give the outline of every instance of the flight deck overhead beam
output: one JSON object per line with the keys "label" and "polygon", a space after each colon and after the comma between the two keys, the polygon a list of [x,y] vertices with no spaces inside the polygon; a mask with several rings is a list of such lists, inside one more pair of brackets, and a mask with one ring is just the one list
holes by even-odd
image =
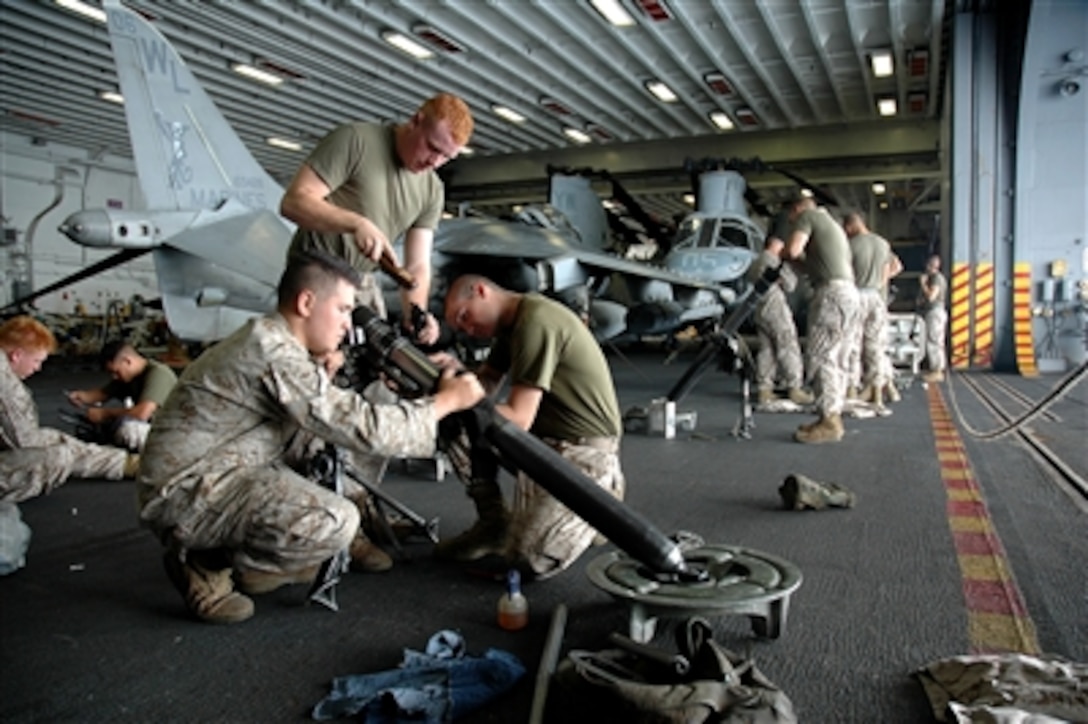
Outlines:
{"label": "flight deck overhead beam", "polygon": [[[712,157],[760,158],[769,163],[792,167],[855,165],[856,158],[879,169],[908,160],[922,167],[918,176],[928,176],[939,167],[939,124],[935,121],[909,121],[883,120],[849,127],[849,145],[842,142],[847,131],[841,126],[815,127],[747,134],[717,135],[565,149],[497,156],[459,158],[447,166],[447,198],[456,201],[504,198],[524,200],[524,196],[541,196],[546,193],[546,170],[548,166],[579,168],[586,167],[605,169],[635,193],[644,179],[654,179],[650,185],[675,191],[690,183],[684,168],[686,159]],[[835,156],[829,156],[829,149],[834,149]]]}

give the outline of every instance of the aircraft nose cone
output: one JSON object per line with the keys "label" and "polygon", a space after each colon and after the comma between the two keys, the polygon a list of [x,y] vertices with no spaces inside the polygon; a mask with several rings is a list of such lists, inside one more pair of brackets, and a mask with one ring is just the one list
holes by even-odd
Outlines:
{"label": "aircraft nose cone", "polygon": [[85,211],[75,212],[67,217],[58,227],[58,231],[77,243],[89,246],[108,246],[110,241],[110,224],[108,216],[102,211]]}

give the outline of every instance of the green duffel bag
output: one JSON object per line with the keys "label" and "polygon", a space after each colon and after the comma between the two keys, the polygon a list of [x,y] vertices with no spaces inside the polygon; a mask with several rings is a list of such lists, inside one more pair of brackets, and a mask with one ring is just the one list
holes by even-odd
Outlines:
{"label": "green duffel bag", "polygon": [[548,717],[554,721],[619,721],[643,724],[785,724],[798,722],[791,702],[784,692],[759,671],[752,660],[737,655],[710,639],[710,625],[701,619],[693,619],[678,633],[680,654],[671,656],[664,652],[651,656],[640,654],[628,647],[596,651],[572,650],[556,669],[553,695],[558,718]]}

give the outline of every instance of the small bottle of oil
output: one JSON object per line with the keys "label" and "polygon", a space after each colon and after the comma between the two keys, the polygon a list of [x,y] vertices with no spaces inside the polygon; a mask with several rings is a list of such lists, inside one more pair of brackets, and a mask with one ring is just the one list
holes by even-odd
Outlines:
{"label": "small bottle of oil", "polygon": [[498,624],[503,629],[513,631],[522,629],[527,625],[528,617],[528,604],[527,600],[521,591],[521,582],[519,570],[512,569],[507,572],[506,579],[506,591],[498,601]]}

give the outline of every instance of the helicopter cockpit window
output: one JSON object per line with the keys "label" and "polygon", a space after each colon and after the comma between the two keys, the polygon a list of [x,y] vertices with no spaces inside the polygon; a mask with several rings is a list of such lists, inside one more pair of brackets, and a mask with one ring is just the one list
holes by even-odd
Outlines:
{"label": "helicopter cockpit window", "polygon": [[675,236],[674,248],[684,248],[692,246],[699,233],[700,228],[702,225],[703,219],[696,217],[690,217],[683,220],[679,226]]}
{"label": "helicopter cockpit window", "polygon": [[742,225],[729,223],[728,220],[723,220],[720,225],[718,231],[718,246],[727,247],[738,247],[746,249],[750,249],[750,239],[749,230]]}

